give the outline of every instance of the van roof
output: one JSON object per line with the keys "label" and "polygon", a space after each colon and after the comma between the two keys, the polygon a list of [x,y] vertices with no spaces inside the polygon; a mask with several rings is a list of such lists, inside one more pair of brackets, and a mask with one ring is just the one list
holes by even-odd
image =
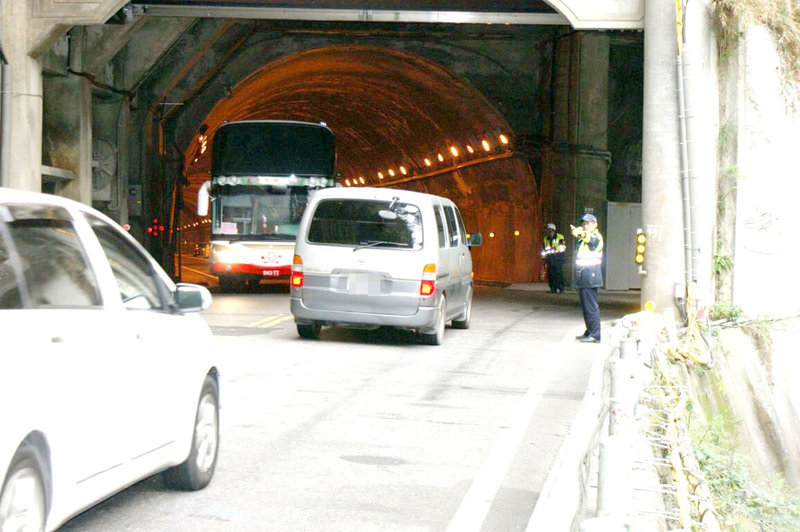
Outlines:
{"label": "van roof", "polygon": [[313,196],[314,200],[321,199],[336,198],[351,199],[374,199],[391,201],[395,196],[400,201],[406,202],[427,203],[433,200],[439,200],[444,203],[453,203],[447,198],[430,194],[394,188],[374,187],[334,187],[317,191]]}

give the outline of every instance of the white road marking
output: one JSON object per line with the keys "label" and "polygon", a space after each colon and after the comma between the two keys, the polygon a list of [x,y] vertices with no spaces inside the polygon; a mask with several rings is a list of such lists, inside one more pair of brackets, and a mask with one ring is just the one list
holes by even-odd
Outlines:
{"label": "white road marking", "polygon": [[506,423],[502,433],[497,438],[493,447],[448,526],[447,532],[458,532],[479,531],[523,440],[526,430],[535,409],[554,376],[564,361],[563,352],[568,349],[567,344],[574,343],[575,330],[565,336],[553,350],[543,365],[543,371],[537,374],[536,379],[521,400],[516,410]]}

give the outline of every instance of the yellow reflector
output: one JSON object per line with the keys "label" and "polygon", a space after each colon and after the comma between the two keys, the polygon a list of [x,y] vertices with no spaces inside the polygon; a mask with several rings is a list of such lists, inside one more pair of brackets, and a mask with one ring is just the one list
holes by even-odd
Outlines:
{"label": "yellow reflector", "polygon": [[645,250],[645,246],[640,244],[640,245],[637,246],[636,250],[638,254],[643,254]]}
{"label": "yellow reflector", "polygon": [[645,310],[651,311],[655,309],[655,305],[653,301],[647,301],[644,306]]}
{"label": "yellow reflector", "polygon": [[636,239],[638,244],[644,244],[646,241],[646,235],[643,233],[638,233]]}
{"label": "yellow reflector", "polygon": [[644,261],[644,256],[640,254],[637,254],[634,259],[636,264],[642,264]]}
{"label": "yellow reflector", "polygon": [[434,264],[428,264],[424,266],[423,271],[425,273],[435,273],[436,271],[436,265]]}

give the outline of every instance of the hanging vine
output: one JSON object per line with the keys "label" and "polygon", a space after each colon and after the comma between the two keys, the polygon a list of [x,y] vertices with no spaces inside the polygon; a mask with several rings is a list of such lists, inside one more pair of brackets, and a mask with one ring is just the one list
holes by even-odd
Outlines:
{"label": "hanging vine", "polygon": [[733,53],[747,28],[753,25],[762,25],[770,32],[775,41],[781,63],[783,77],[788,93],[797,98],[800,93],[800,2],[793,0],[714,0],[713,5],[714,18],[719,44],[720,58],[724,61]]}

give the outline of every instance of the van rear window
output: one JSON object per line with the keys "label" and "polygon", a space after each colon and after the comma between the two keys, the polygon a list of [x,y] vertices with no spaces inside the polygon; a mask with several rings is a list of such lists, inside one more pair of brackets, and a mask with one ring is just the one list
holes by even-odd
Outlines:
{"label": "van rear window", "polygon": [[312,243],[336,245],[421,250],[423,242],[422,217],[419,207],[405,203],[373,200],[349,199],[331,199],[320,201],[315,210],[309,226],[308,241]]}

